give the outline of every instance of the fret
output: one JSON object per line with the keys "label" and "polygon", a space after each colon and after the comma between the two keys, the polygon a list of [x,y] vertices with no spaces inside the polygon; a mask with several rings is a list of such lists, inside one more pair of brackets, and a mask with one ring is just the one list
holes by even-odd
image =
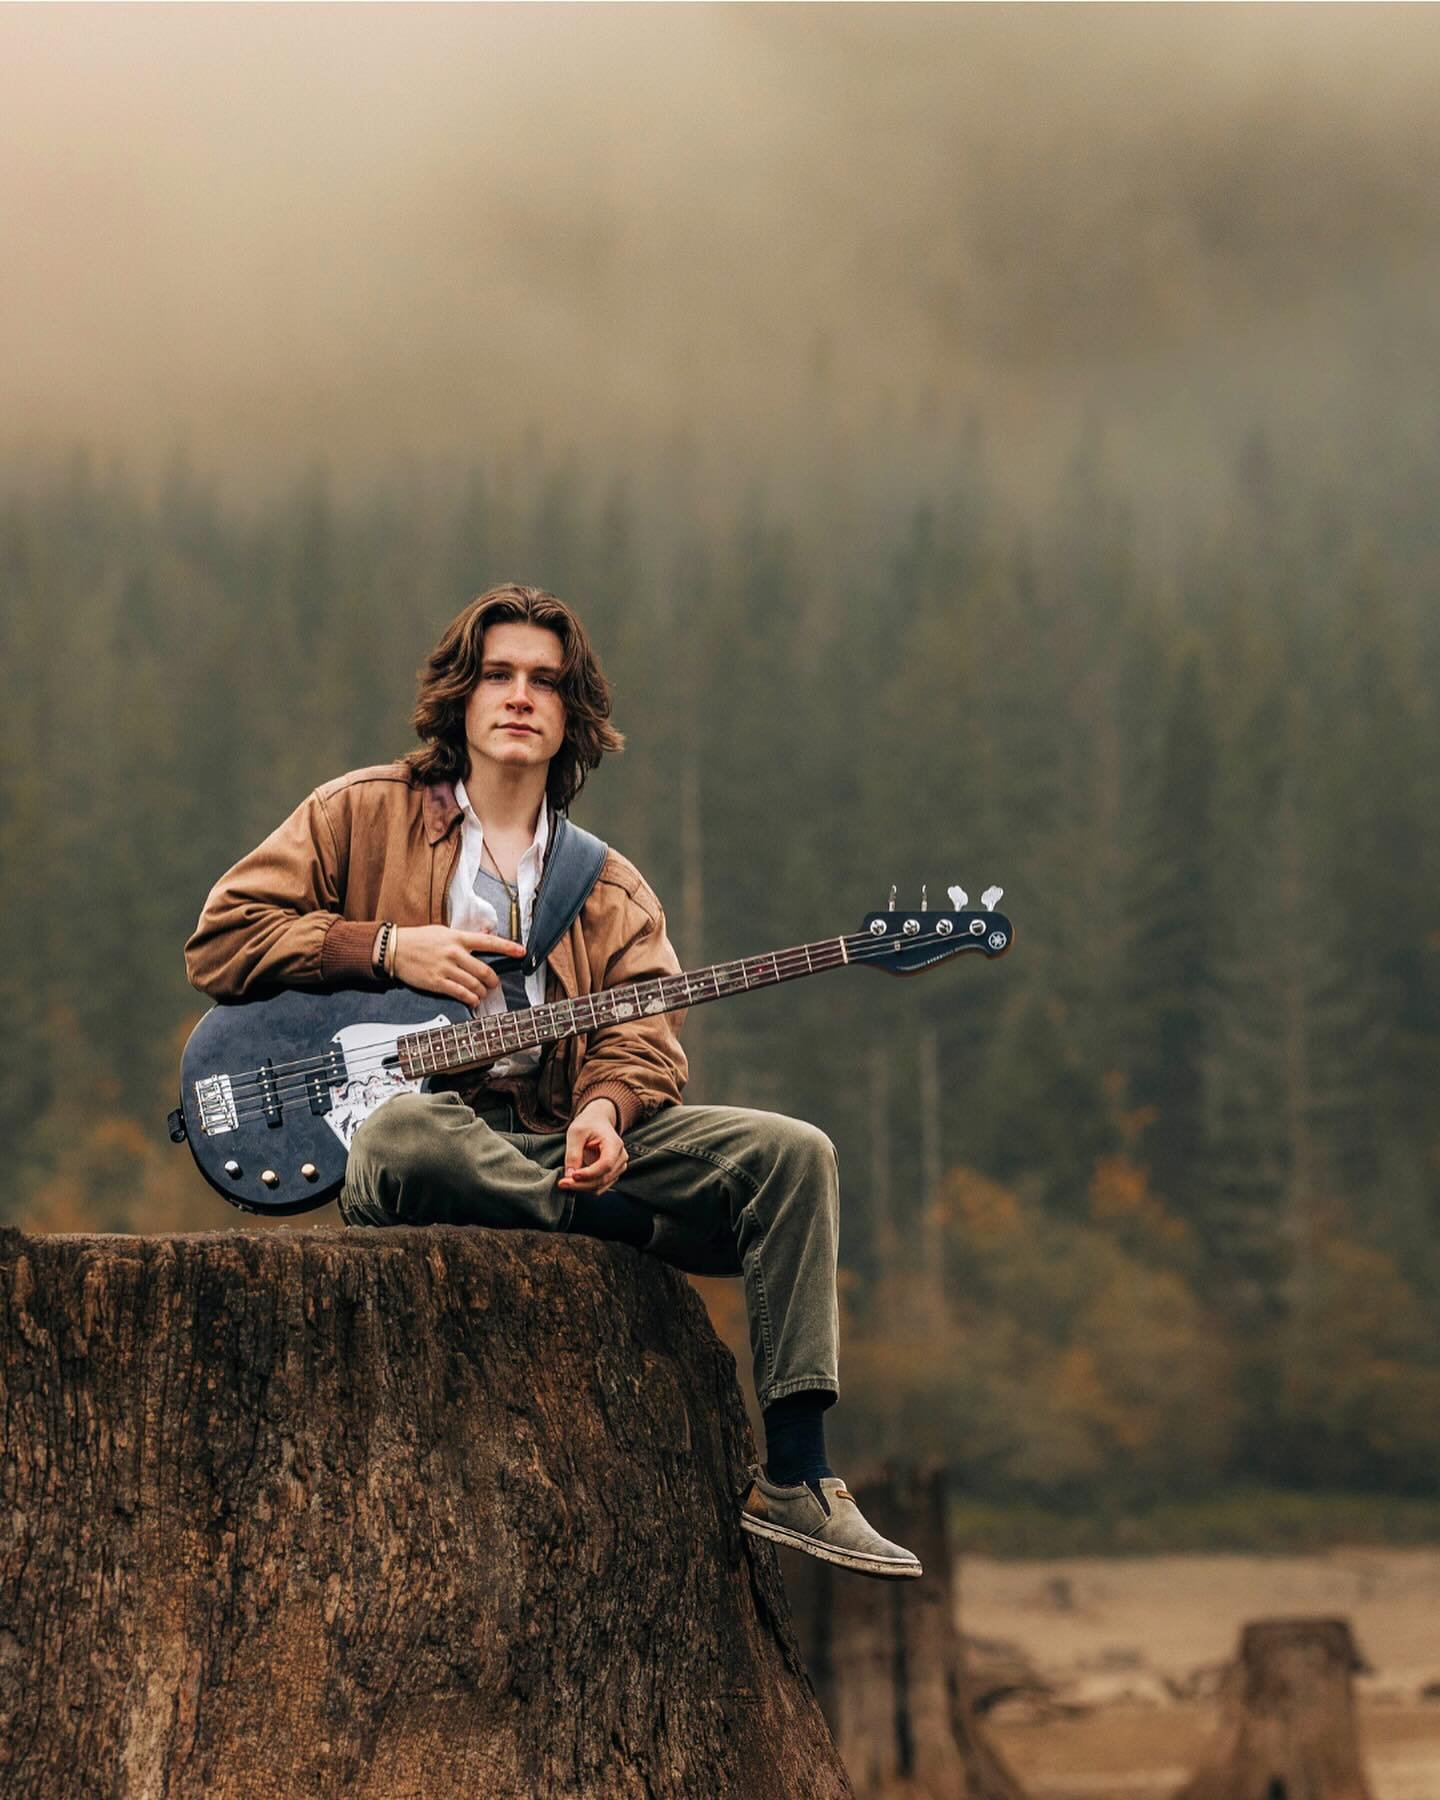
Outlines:
{"label": "fret", "polygon": [[636,1016],[654,1016],[670,1009],[670,978],[659,977],[636,985],[628,991]]}
{"label": "fret", "polygon": [[[776,983],[781,979],[775,954],[771,953],[768,957],[763,957],[756,959],[757,967],[757,980],[763,983],[770,984]],[[770,973],[766,974],[764,968],[766,961],[770,966]]]}

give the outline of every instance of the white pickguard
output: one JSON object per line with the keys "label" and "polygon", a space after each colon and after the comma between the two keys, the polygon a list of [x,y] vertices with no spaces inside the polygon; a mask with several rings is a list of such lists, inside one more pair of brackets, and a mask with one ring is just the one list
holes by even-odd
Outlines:
{"label": "white pickguard", "polygon": [[385,1024],[356,1024],[335,1033],[332,1041],[340,1045],[348,1068],[362,1071],[331,1091],[331,1108],[323,1117],[348,1151],[361,1122],[387,1100],[401,1093],[422,1091],[423,1080],[409,1079],[379,1066],[385,1056],[395,1053],[401,1035],[447,1026],[454,1022],[439,1014],[430,1020],[406,1024],[403,1028]]}

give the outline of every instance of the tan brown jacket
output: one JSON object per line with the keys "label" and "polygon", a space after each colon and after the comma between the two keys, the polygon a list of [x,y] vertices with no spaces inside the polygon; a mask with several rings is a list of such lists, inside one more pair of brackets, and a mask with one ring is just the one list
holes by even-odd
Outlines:
{"label": "tan brown jacket", "polygon": [[[190,983],[214,999],[237,999],[269,987],[378,986],[370,961],[380,921],[392,918],[399,926],[445,923],[446,895],[460,854],[462,813],[449,784],[418,785],[403,761],[350,772],[318,788],[257,848],[231,868],[212,889],[184,952]],[[688,1067],[677,1034],[683,1012],[638,1018],[549,1046],[533,1074],[491,1084],[514,1095],[517,1111],[528,1130],[559,1130],[579,1107],[599,1095],[615,1102],[621,1133],[662,1106],[679,1102]],[[547,1000],[570,998],[627,982],[676,973],[679,967],[657,898],[632,864],[612,849],[578,918],[547,959]],[[486,1083],[481,1072],[444,1081],[466,1093]]]}

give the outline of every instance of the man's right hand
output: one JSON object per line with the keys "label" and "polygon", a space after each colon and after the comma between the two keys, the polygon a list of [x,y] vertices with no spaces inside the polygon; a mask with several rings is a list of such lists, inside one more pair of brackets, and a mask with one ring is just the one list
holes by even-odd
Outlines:
{"label": "man's right hand", "polygon": [[480,1005],[487,992],[500,988],[500,978],[488,964],[478,959],[477,953],[496,954],[523,957],[525,946],[491,933],[456,930],[439,926],[398,928],[394,967],[397,980],[413,988],[457,998],[472,1006]]}

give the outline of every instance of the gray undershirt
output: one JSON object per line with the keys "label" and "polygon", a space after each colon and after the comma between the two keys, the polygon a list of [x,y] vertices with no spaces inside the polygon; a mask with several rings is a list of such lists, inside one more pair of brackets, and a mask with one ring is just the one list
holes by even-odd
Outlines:
{"label": "gray undershirt", "polygon": [[[511,910],[510,896],[501,880],[483,868],[477,872],[474,885],[476,892],[494,907],[497,917],[497,933],[502,936],[508,936],[508,922]],[[529,1008],[532,1004],[526,992],[525,975],[518,966],[501,975],[501,986],[506,998],[508,1010],[517,1011]]]}

